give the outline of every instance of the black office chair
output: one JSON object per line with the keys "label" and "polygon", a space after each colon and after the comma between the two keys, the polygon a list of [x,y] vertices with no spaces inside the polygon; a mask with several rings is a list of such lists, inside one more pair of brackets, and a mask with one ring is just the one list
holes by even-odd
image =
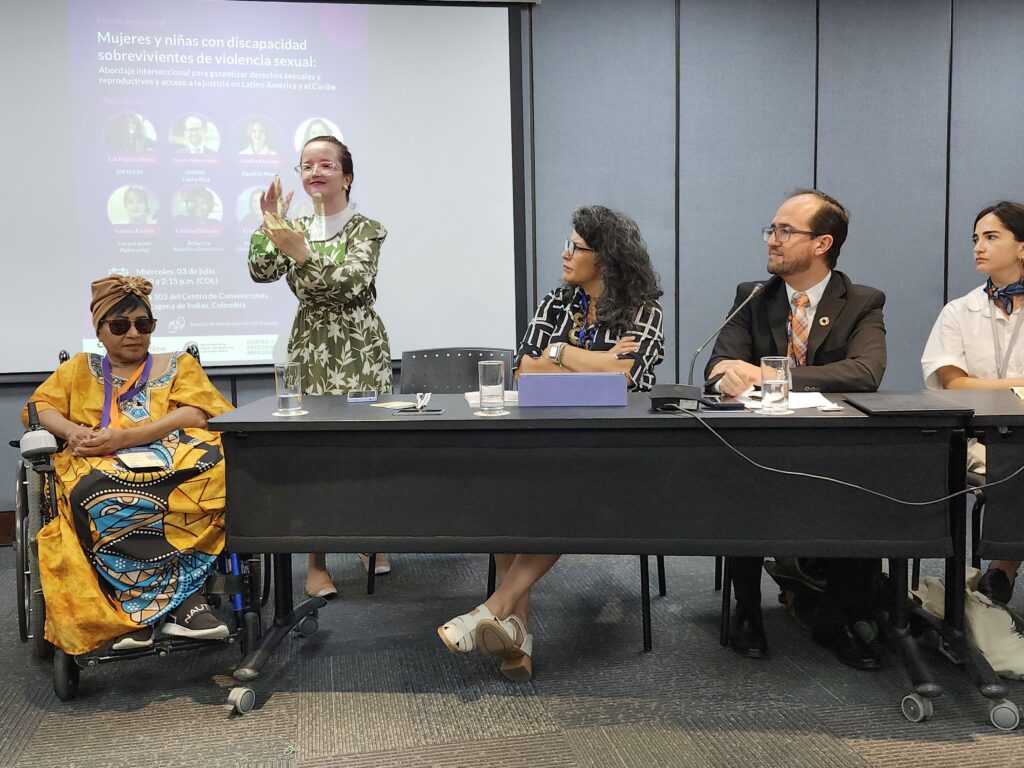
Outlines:
{"label": "black office chair", "polygon": [[[505,362],[506,381],[510,383],[514,352],[510,349],[454,347],[406,351],[402,354],[399,394],[410,394],[421,392],[456,394],[476,390],[478,386],[477,364],[481,361],[500,360]],[[367,580],[367,594],[374,594],[375,577],[376,553],[369,553]],[[495,564],[492,556],[489,562],[488,585],[488,595],[494,590],[495,576]]]}

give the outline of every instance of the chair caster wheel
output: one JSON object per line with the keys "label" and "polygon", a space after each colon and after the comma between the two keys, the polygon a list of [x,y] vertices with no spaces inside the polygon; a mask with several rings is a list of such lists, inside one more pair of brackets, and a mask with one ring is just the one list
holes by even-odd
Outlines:
{"label": "chair caster wheel", "polygon": [[255,692],[250,688],[241,686],[232,688],[228,696],[228,703],[234,712],[242,716],[252,710],[256,702],[256,697]]}
{"label": "chair caster wheel", "polygon": [[1009,731],[1015,730],[1018,726],[1020,722],[1020,713],[1019,709],[1015,703],[1007,699],[994,700],[990,704],[990,719],[994,727],[1000,730]]}
{"label": "chair caster wheel", "polygon": [[303,637],[309,637],[316,633],[318,629],[318,617],[315,611],[302,619],[296,628],[299,634]]}
{"label": "chair caster wheel", "polygon": [[908,721],[916,723],[921,722],[931,717],[934,711],[932,701],[916,693],[905,696],[902,700],[901,705],[901,709],[904,716]]}
{"label": "chair caster wheel", "polygon": [[61,701],[69,701],[75,698],[77,693],[80,675],[80,669],[74,658],[58,648],[54,648],[54,653],[52,665],[53,679],[53,688],[56,695]]}

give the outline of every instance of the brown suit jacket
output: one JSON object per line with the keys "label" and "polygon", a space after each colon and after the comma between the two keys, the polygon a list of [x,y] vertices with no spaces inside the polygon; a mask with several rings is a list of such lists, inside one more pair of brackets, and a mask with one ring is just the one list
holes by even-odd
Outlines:
{"label": "brown suit jacket", "polygon": [[[792,368],[793,391],[852,392],[874,391],[879,387],[886,365],[885,331],[883,318],[884,294],[873,287],[854,284],[841,272],[833,269],[832,276],[818,305],[808,339],[807,365]],[[726,359],[738,359],[757,365],[763,356],[786,356],[788,348],[787,325],[790,307],[784,281],[779,276],[774,276],[765,283],[764,291],[750,302],[720,333],[705,371],[706,379],[716,363]],[[755,283],[749,282],[738,285],[733,310],[748,296]]]}

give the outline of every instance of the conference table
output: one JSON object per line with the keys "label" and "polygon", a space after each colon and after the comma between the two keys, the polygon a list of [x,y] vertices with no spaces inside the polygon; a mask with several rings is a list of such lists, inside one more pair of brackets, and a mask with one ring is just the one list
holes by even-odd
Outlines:
{"label": "conference table", "polygon": [[881,417],[867,415],[848,404],[837,413],[808,409],[777,417],[748,412],[653,413],[647,394],[631,394],[625,407],[510,408],[505,417],[478,417],[462,395],[435,395],[429,404],[443,414],[405,414],[336,396],[304,397],[305,416],[274,417],[275,398],[262,399],[211,420],[210,428],[223,432],[230,511],[227,517],[228,546],[235,551],[274,553],[275,624],[234,673],[237,680],[253,680],[284,635],[324,603],[316,598],[292,605],[290,552],[510,552],[657,555],[801,555],[894,558],[896,603],[892,624],[917,697],[932,698],[940,693],[917,654],[906,622],[906,558],[955,558],[949,501],[907,507],[877,494],[918,502],[943,498],[964,474],[955,470],[950,447],[965,430],[965,415],[942,410]]}

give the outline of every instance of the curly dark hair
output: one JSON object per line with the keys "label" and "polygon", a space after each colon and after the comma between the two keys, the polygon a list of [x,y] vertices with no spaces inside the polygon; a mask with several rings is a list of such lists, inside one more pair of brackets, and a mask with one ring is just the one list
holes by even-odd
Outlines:
{"label": "curly dark hair", "polygon": [[574,231],[595,251],[595,265],[600,269],[604,287],[597,309],[597,319],[615,333],[621,333],[631,324],[638,310],[644,305],[662,296],[658,275],[653,269],[647,247],[634,220],[622,213],[599,205],[579,207],[573,214],[571,220]]}

